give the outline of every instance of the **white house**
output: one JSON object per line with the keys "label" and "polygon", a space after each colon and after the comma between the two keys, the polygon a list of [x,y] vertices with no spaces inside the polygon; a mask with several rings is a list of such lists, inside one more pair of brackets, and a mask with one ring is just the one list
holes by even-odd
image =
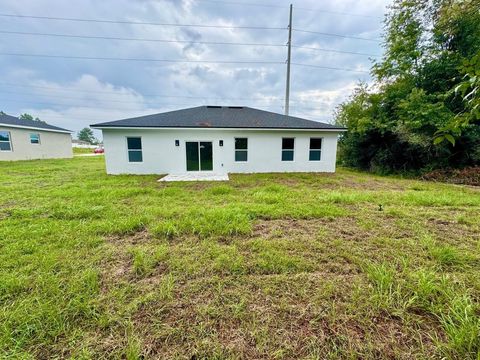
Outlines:
{"label": "white house", "polygon": [[0,161],[28,160],[35,159],[62,158],[72,158],[71,131],[51,125],[40,121],[26,120],[0,113]]}
{"label": "white house", "polygon": [[337,136],[346,129],[333,125],[246,107],[202,106],[186,109],[103,123],[93,124],[92,128],[101,129],[103,133],[107,174],[183,174],[189,172],[236,173],[276,172],[335,172]]}
{"label": "white house", "polygon": [[73,139],[72,142],[72,148],[92,149],[94,149],[98,147],[98,145],[93,145],[88,142],[76,139]]}

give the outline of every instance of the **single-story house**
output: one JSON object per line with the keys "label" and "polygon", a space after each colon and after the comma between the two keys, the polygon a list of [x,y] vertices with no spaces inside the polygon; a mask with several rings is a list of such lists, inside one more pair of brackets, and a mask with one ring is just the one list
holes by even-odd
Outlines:
{"label": "single-story house", "polygon": [[184,174],[188,172],[238,173],[279,172],[335,172],[337,142],[339,134],[347,129],[338,126],[275,113],[247,107],[219,106],[201,106],[197,107],[91,125],[92,129],[102,129],[107,173],[112,174]]}
{"label": "single-story house", "polygon": [[73,139],[72,142],[72,148],[79,148],[94,149],[98,147],[100,145],[94,145],[89,143],[89,142],[76,139]]}
{"label": "single-story house", "polygon": [[70,158],[73,156],[71,142],[71,131],[39,121],[22,119],[2,113],[0,113],[0,161],[28,160],[35,159],[62,158]]}

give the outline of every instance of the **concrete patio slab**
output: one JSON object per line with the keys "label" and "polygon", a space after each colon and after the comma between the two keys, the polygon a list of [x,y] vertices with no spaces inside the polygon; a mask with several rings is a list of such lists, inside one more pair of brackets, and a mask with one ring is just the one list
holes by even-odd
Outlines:
{"label": "concrete patio slab", "polygon": [[193,173],[177,174],[170,174],[158,180],[160,182],[165,182],[186,181],[228,181],[229,179],[228,174],[206,173],[197,173],[191,172]]}

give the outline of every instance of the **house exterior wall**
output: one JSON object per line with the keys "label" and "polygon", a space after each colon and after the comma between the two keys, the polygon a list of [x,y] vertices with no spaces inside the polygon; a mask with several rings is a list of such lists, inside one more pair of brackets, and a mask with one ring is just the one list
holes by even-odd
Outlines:
{"label": "house exterior wall", "polygon": [[[107,174],[181,174],[186,172],[186,141],[213,141],[213,172],[220,173],[291,172],[334,172],[335,168],[338,132],[318,131],[253,130],[193,129],[103,129]],[[141,137],[142,141],[143,161],[136,163],[128,162],[127,136]],[[248,137],[248,162],[235,162],[235,137]],[[283,137],[295,137],[295,146],[294,161],[281,161]],[[311,137],[322,138],[322,152],[320,161],[309,161],[309,146]],[[223,140],[223,147],[219,146],[219,140]],[[179,140],[179,146],[175,146],[175,140]]]}
{"label": "house exterior wall", "polygon": [[[0,151],[0,161],[30,160],[35,159],[62,158],[71,158],[73,155],[71,141],[71,135],[68,133],[64,133],[40,130],[38,129],[26,129],[4,126],[0,125],[0,131],[6,131],[10,132],[12,151]],[[40,144],[32,144],[30,141],[30,134],[40,134]]]}

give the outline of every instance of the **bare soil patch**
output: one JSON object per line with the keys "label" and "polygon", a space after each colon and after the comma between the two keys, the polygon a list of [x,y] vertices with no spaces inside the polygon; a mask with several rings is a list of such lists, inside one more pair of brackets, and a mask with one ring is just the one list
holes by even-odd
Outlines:
{"label": "bare soil patch", "polygon": [[375,221],[370,224],[362,226],[357,217],[338,217],[334,219],[327,218],[309,219],[299,219],[261,220],[256,222],[254,227],[253,236],[256,237],[275,238],[303,236],[314,237],[325,237],[332,236],[335,238],[353,241],[364,241],[369,238],[382,235],[393,235],[397,238],[405,238],[415,235],[412,231],[397,226],[393,217],[383,214],[379,215],[382,221]]}
{"label": "bare soil patch", "polygon": [[480,166],[476,166],[478,167],[473,167],[461,169],[441,169],[432,171],[423,175],[422,179],[430,181],[458,184],[474,186],[480,186]]}
{"label": "bare soil patch", "polygon": [[[206,358],[214,356],[218,351],[225,356],[236,354],[236,358],[255,359],[271,359],[274,355],[273,348],[286,359],[300,358],[316,352],[320,356],[327,356],[335,348],[342,349],[339,358],[347,357],[348,352],[361,353],[367,358],[398,358],[399,353],[409,355],[422,343],[427,352],[434,353],[434,347],[425,334],[413,334],[401,320],[384,314],[367,323],[356,317],[354,309],[348,306],[357,276],[347,278],[331,274],[324,274],[320,277],[310,277],[306,274],[297,276],[293,279],[283,276],[251,276],[232,279],[197,279],[184,283],[176,290],[174,302],[168,304],[156,302],[148,304],[134,315],[135,326],[142,334],[144,354],[148,357]],[[325,283],[337,284],[333,290],[326,290]],[[368,340],[375,340],[376,348],[370,348]]]}
{"label": "bare soil patch", "polygon": [[142,229],[142,230],[127,234],[117,234],[111,235],[106,237],[106,241],[116,246],[134,245],[139,244],[148,243],[152,241],[153,237],[149,233],[147,229]]}

